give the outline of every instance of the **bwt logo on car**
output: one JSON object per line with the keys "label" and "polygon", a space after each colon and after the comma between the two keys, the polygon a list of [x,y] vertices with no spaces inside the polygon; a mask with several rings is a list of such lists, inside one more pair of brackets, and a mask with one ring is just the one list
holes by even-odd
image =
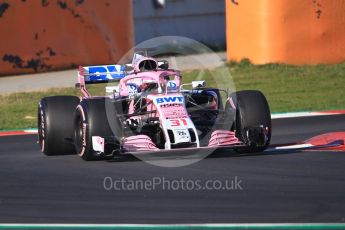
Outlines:
{"label": "bwt logo on car", "polygon": [[156,100],[157,104],[164,103],[183,103],[183,97],[181,96],[175,96],[173,97],[167,97],[157,98]]}

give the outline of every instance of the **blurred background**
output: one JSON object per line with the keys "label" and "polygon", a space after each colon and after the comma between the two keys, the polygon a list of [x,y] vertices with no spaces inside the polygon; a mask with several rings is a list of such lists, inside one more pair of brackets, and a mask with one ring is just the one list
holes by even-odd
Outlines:
{"label": "blurred background", "polygon": [[0,74],[28,73],[61,69],[66,69],[80,65],[102,64],[115,63],[121,56],[135,45],[148,39],[164,35],[184,36],[204,43],[212,48],[225,51],[225,4],[224,0],[126,0],[37,0],[33,1],[19,0],[7,0],[0,2],[0,28],[3,32],[0,41]]}
{"label": "blurred background", "polygon": [[339,63],[345,59],[345,19],[344,15],[345,5],[344,0],[176,0],[37,0],[33,1],[25,0],[1,0],[0,5],[0,29],[2,33],[0,39],[0,75],[36,72],[72,68],[78,65],[105,64],[114,63],[127,51],[135,45],[150,38],[169,35],[187,37],[203,43],[215,51],[227,51],[227,61],[233,60],[237,61],[246,58],[252,62],[258,64],[277,62],[295,64]]}

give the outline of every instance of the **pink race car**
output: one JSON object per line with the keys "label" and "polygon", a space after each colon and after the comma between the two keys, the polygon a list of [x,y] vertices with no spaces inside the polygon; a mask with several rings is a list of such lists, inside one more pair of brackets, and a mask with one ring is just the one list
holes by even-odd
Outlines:
{"label": "pink race car", "polygon": [[[158,61],[154,58],[135,54],[131,64],[123,65],[88,66],[79,68],[77,86],[81,91],[82,97],[68,96],[54,96],[41,99],[38,109],[38,135],[41,151],[47,155],[77,154],[85,160],[95,160],[110,156],[123,154],[155,152],[159,154],[168,151],[188,149],[230,148],[240,152],[261,152],[269,145],[271,136],[271,118],[268,104],[262,92],[250,90],[235,92],[230,94],[224,90],[206,87],[205,81],[196,81],[186,84],[182,84],[182,74],[176,70],[169,69],[167,61]],[[110,94],[102,97],[91,96],[85,84],[108,83],[120,81],[117,86],[107,86],[106,91]]]}

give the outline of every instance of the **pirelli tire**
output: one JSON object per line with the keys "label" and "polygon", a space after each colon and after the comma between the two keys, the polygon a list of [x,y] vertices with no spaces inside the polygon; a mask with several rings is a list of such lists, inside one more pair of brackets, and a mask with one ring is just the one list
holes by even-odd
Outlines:
{"label": "pirelli tire", "polygon": [[252,90],[246,90],[242,91],[236,92],[230,96],[231,102],[236,108],[235,128],[237,134],[244,143],[248,145],[248,147],[242,148],[237,150],[238,152],[245,153],[252,153],[261,152],[265,150],[270,144],[272,128],[271,125],[271,116],[269,106],[267,101],[264,95],[260,91]]}
{"label": "pirelli tire", "polygon": [[[113,152],[119,150],[119,144],[122,134],[121,124],[117,116],[116,108],[110,98],[91,98],[89,99],[83,99],[77,107],[74,118],[74,142],[76,151],[79,156],[86,161],[97,160],[101,160],[108,156],[111,156]],[[105,139],[104,148],[105,146],[104,153],[100,152],[94,151],[92,140],[92,136],[98,136]]]}
{"label": "pirelli tire", "polygon": [[75,154],[75,151],[72,139],[74,134],[74,113],[76,108],[80,101],[78,97],[72,96],[52,96],[50,97],[46,97],[41,99],[38,106],[38,142],[41,150],[44,154],[49,156],[54,155],[58,155]]}

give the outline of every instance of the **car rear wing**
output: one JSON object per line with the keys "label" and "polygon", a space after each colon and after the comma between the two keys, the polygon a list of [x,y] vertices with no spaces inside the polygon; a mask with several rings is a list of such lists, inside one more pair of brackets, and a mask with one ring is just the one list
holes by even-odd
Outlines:
{"label": "car rear wing", "polygon": [[[124,65],[103,65],[99,66],[80,66],[79,69],[78,75],[79,77],[79,83],[89,84],[102,83],[106,83],[115,81],[119,81],[121,79],[126,76],[125,70],[126,66]],[[84,80],[81,83],[80,80]]]}
{"label": "car rear wing", "polygon": [[[91,96],[87,90],[85,85],[90,84],[104,83],[115,82],[119,81],[123,78],[129,73],[132,73],[133,69],[133,64],[128,64],[120,65],[120,64],[111,65],[89,66],[79,66],[78,77],[78,83],[75,85],[79,90],[80,88],[85,97]],[[158,63],[158,68],[163,69],[168,69],[168,62],[164,60],[156,62]]]}
{"label": "car rear wing", "polygon": [[[127,70],[133,70],[133,68],[132,64],[126,64],[124,65],[117,64],[113,65],[109,65],[91,66],[80,66],[79,69],[78,75],[84,79],[83,83],[85,84],[106,83],[111,82],[118,81],[126,76],[127,72]],[[168,69],[168,62],[164,60],[162,60],[157,62],[158,64],[158,68],[163,69]],[[78,82],[81,83],[83,82]]]}
{"label": "car rear wing", "polygon": [[86,84],[108,83],[111,82],[118,81],[126,76],[126,74],[125,70],[126,66],[124,65],[101,65],[99,66],[79,66],[78,77],[78,83],[74,86],[76,86],[76,88],[80,89],[85,97],[90,97],[91,95],[86,88]]}

